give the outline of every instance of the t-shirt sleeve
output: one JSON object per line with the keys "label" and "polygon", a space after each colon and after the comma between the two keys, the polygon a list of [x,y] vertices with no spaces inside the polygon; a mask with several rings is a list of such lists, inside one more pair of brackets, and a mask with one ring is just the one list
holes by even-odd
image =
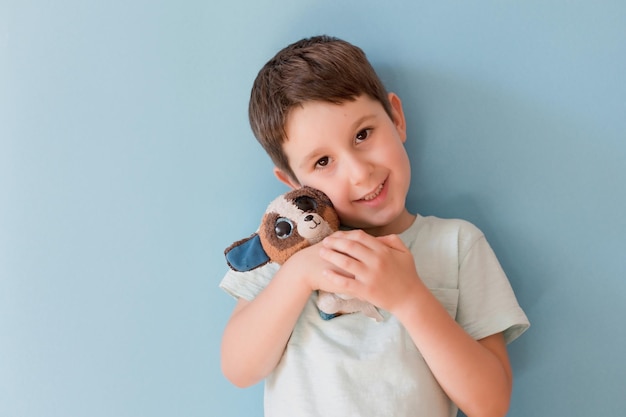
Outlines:
{"label": "t-shirt sleeve", "polygon": [[477,340],[503,331],[507,343],[511,342],[521,335],[530,325],[529,320],[519,305],[512,288],[498,260],[483,234],[471,225],[469,234],[459,236],[459,297],[457,315],[457,320],[472,337]]}
{"label": "t-shirt sleeve", "polygon": [[242,298],[248,301],[253,300],[269,283],[272,278],[278,270],[281,265],[271,262],[250,271],[242,272],[229,269],[218,286],[236,299]]}

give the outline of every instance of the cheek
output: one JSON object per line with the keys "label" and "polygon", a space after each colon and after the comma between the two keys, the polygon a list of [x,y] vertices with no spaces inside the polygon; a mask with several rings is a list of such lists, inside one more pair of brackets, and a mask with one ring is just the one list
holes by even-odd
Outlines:
{"label": "cheek", "polygon": [[410,172],[410,161],[407,153],[404,147],[400,145],[396,148],[392,150],[384,156],[387,165],[393,167],[393,171],[399,174],[404,175],[406,174],[406,170]]}
{"label": "cheek", "polygon": [[343,213],[349,211],[350,202],[348,195],[348,190],[344,189],[339,181],[331,181],[331,183],[320,181],[312,181],[305,183],[306,185],[317,189],[325,193],[331,201],[340,218],[343,216]]}
{"label": "cheek", "polygon": [[345,195],[342,184],[340,180],[334,177],[326,177],[319,175],[314,175],[312,176],[306,176],[302,178],[302,185],[311,187],[319,190],[326,194],[333,203],[333,204],[337,204],[335,202],[340,196]]}
{"label": "cheek", "polygon": [[341,222],[342,222],[348,217],[350,217],[350,213],[352,213],[353,208],[350,200],[345,196],[348,194],[344,193],[337,196],[329,196],[329,197],[333,203],[334,208]]}

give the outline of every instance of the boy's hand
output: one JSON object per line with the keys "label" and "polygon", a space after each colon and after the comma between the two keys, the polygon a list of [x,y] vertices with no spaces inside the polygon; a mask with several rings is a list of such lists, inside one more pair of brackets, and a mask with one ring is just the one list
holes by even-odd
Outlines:
{"label": "boy's hand", "polygon": [[342,275],[350,275],[328,261],[320,258],[320,250],[322,243],[320,242],[297,252],[290,257],[285,263],[282,268],[289,268],[289,276],[298,277],[302,279],[304,284],[312,291],[318,290],[323,283],[321,282],[325,277],[325,271],[331,270]]}
{"label": "boy's hand", "polygon": [[322,247],[319,252],[322,259],[332,264],[333,268],[324,269],[324,278],[321,283],[320,288],[327,291],[350,295],[369,302],[379,307],[391,312],[402,306],[415,291],[425,288],[416,271],[414,259],[409,250],[397,235],[374,237],[360,230],[336,232],[322,241]]}

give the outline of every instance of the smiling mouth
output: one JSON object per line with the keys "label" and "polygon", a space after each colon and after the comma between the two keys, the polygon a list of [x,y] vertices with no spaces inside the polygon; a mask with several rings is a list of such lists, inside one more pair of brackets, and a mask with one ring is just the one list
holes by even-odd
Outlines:
{"label": "smiling mouth", "polygon": [[378,197],[383,189],[384,185],[384,183],[381,183],[374,191],[362,197],[360,200],[365,201],[370,201]]}

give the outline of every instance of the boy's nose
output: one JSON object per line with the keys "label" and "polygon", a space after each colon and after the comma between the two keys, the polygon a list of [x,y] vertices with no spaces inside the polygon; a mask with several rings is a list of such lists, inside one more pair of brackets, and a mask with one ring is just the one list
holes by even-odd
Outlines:
{"label": "boy's nose", "polygon": [[352,184],[357,185],[368,179],[373,171],[373,164],[364,158],[354,157],[349,159],[349,177]]}

